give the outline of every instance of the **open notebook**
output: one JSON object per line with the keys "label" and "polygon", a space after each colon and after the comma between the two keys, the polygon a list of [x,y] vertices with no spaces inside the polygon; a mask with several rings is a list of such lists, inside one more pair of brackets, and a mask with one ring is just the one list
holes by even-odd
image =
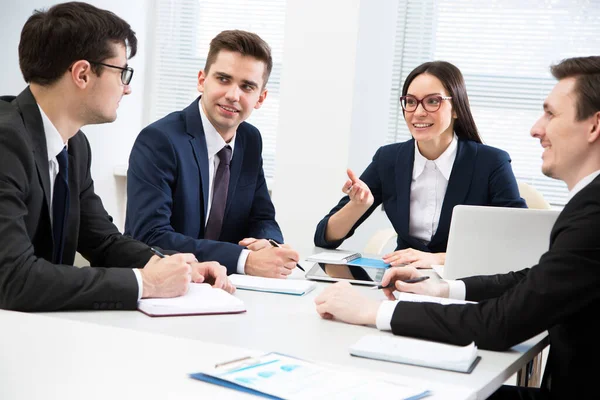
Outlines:
{"label": "open notebook", "polygon": [[245,275],[233,274],[229,276],[231,282],[237,289],[241,289],[268,292],[275,293],[297,295],[303,295],[309,292],[315,288],[316,283],[311,281],[294,279],[281,279],[260,277]]}
{"label": "open notebook", "polygon": [[138,303],[138,310],[152,317],[159,316],[173,316],[215,314],[242,313],[246,311],[244,303],[238,298],[221,289],[212,288],[209,284],[201,283],[191,283],[188,293],[183,296],[172,298],[153,298],[141,299]]}

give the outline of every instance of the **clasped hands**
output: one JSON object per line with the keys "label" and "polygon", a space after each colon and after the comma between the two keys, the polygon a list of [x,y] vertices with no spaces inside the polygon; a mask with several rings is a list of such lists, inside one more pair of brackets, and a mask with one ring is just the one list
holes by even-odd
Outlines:
{"label": "clasped hands", "polygon": [[[315,299],[316,309],[320,316],[325,319],[334,319],[351,324],[364,325],[376,325],[377,316],[381,302],[363,294],[346,281],[333,284],[322,291]],[[405,283],[404,281],[423,276],[415,267],[392,267],[387,270],[382,279],[381,285],[391,287],[382,290],[389,300],[395,300],[394,291],[407,292],[439,297],[448,297],[448,284],[444,281],[436,282],[430,279],[416,283]]]}
{"label": "clasped hands", "polygon": [[198,262],[193,254],[187,253],[181,253],[161,258],[157,256],[153,256],[144,267],[140,270],[143,282],[143,289],[142,298],[154,297],[167,298],[185,295],[188,291],[190,282],[199,283],[207,283],[216,288],[220,288],[230,293],[234,292],[235,288],[229,280],[227,276],[227,269],[217,262]]}

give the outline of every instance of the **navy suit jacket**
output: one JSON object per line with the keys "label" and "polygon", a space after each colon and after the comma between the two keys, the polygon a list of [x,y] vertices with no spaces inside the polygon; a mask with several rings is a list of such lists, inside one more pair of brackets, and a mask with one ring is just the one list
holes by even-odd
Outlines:
{"label": "navy suit jacket", "polygon": [[199,261],[217,261],[228,268],[228,273],[236,273],[238,259],[243,247],[236,244],[245,237],[268,238],[283,244],[282,232],[275,220],[275,211],[268,192],[263,170],[261,136],[256,128],[245,122],[238,127],[231,166],[231,173],[224,219],[219,241],[203,239],[206,224],[209,184],[209,170],[207,146],[199,109],[199,98],[184,110],[172,113],[143,129],[136,139],[130,156],[127,180],[127,212],[125,233],[148,244],[175,251],[194,253]]}
{"label": "navy suit jacket", "polygon": [[392,144],[379,148],[374,157],[372,162],[363,173],[360,178],[370,189],[374,197],[374,203],[369,209],[357,222],[342,240],[328,242],[325,238],[325,231],[329,218],[349,202],[349,197],[345,196],[317,225],[314,241],[316,246],[327,248],[335,248],[341,245],[345,239],[352,236],[357,227],[361,225],[376,208],[381,204],[398,235],[396,250],[410,248],[428,252],[445,252],[447,244],[451,218],[453,207],[459,204],[472,205],[484,205],[526,208],[526,203],[520,196],[516,180],[512,171],[509,155],[504,151],[472,141],[459,139],[456,157],[449,180],[442,208],[438,227],[429,244],[425,244],[421,241],[409,235],[410,191],[413,171],[415,147],[414,139],[405,142]]}

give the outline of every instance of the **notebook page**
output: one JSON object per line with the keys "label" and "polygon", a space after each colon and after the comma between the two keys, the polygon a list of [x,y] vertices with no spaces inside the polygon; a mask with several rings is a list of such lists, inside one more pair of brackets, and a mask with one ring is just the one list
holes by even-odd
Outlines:
{"label": "notebook page", "polygon": [[161,315],[180,314],[195,314],[210,313],[237,312],[246,310],[244,304],[241,300],[221,289],[212,288],[209,284],[201,283],[191,283],[188,292],[183,296],[171,298],[153,298],[141,299],[138,303],[138,308],[143,311],[153,314]]}

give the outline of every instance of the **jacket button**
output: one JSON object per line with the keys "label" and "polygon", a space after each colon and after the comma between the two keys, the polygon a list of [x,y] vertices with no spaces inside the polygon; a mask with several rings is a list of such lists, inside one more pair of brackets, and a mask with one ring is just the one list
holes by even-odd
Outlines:
{"label": "jacket button", "polygon": [[115,303],[112,302],[108,304],[108,309],[112,310],[115,309]]}
{"label": "jacket button", "polygon": [[121,302],[117,302],[116,305],[116,309],[123,309],[123,303]]}
{"label": "jacket button", "polygon": [[100,306],[99,303],[95,302],[93,304],[93,308],[96,310],[98,310]]}
{"label": "jacket button", "polygon": [[107,304],[106,302],[102,302],[100,305],[100,309],[104,309],[103,310],[107,309]]}

